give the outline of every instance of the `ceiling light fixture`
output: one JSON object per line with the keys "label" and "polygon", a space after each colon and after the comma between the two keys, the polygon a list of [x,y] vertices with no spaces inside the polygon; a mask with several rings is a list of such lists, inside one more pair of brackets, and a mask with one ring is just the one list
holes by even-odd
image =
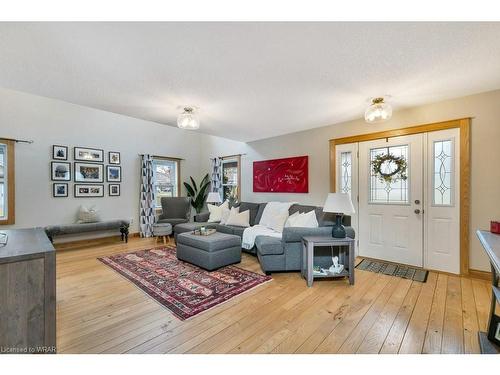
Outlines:
{"label": "ceiling light fixture", "polygon": [[199,129],[200,125],[200,123],[198,117],[194,112],[194,108],[192,107],[184,107],[184,111],[180,114],[179,115],[177,119],[177,124],[179,128],[183,129],[194,130]]}
{"label": "ceiling light fixture", "polygon": [[366,109],[365,114],[365,121],[368,123],[378,123],[383,122],[389,120],[392,116],[392,108],[390,104],[384,102],[384,97],[377,97],[372,99],[372,104]]}

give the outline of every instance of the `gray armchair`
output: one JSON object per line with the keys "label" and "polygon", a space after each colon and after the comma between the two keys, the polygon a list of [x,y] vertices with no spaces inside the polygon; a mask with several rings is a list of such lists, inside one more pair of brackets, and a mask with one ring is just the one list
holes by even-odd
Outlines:
{"label": "gray armchair", "polygon": [[161,198],[162,212],[158,218],[158,223],[170,223],[173,227],[178,224],[185,223],[189,222],[191,214],[191,207],[190,198],[184,197],[164,197]]}

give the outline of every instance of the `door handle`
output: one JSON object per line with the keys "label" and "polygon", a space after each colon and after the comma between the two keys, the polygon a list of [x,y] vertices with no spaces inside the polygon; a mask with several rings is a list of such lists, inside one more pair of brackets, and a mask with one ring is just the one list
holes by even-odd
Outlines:
{"label": "door handle", "polygon": [[420,214],[421,210],[420,212],[420,209],[415,209],[414,212],[416,214]]}

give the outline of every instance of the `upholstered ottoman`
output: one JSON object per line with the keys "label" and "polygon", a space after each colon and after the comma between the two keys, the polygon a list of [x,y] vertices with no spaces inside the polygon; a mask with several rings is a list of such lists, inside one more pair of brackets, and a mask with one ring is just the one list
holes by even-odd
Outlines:
{"label": "upholstered ottoman", "polygon": [[157,223],[153,225],[153,234],[156,238],[157,239],[163,236],[163,240],[164,244],[167,244],[167,240],[168,238],[168,243],[170,243],[170,237],[169,237],[172,233],[172,225],[169,223]]}
{"label": "upholstered ottoman", "polygon": [[241,262],[241,239],[239,236],[221,233],[217,232],[208,236],[200,235],[195,235],[191,232],[179,233],[177,239],[177,259],[188,262],[210,271],[214,270],[221,267]]}

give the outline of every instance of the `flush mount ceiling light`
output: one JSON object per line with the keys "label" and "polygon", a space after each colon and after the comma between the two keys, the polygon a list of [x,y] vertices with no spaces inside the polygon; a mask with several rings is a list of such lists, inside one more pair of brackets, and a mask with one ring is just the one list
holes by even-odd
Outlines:
{"label": "flush mount ceiling light", "polygon": [[200,125],[200,123],[197,115],[196,115],[193,107],[184,107],[183,112],[178,116],[177,120],[177,124],[179,128],[183,129],[194,130],[199,129]]}
{"label": "flush mount ceiling light", "polygon": [[392,116],[392,108],[390,104],[384,102],[384,98],[382,97],[372,98],[372,104],[366,109],[365,114],[365,121],[368,123],[378,123],[383,122],[389,120]]}

